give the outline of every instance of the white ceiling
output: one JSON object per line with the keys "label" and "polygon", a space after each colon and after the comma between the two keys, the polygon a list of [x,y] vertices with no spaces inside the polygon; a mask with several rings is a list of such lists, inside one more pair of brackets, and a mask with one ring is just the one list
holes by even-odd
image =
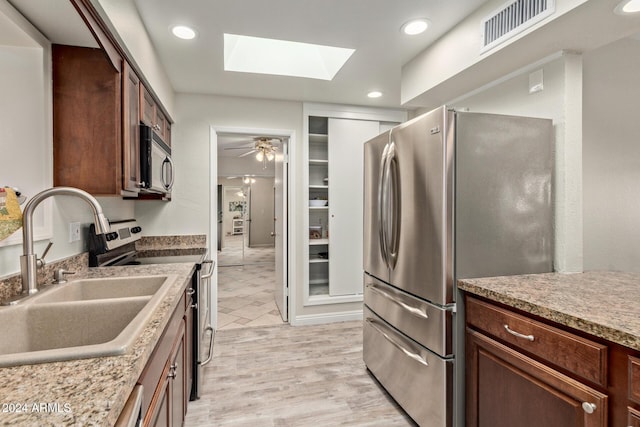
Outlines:
{"label": "white ceiling", "polygon": [[[199,93],[303,101],[394,107],[400,107],[400,80],[401,66],[487,0],[480,0],[269,0],[121,0],[134,1],[162,63],[176,92]],[[332,81],[223,71],[223,33],[237,34],[357,49]],[[420,17],[428,18],[433,26],[424,34],[412,37],[401,34],[400,28],[407,20]],[[179,40],[170,34],[170,27],[177,24],[188,25],[196,29],[198,36],[194,41]],[[370,90],[379,90],[385,94],[382,98],[371,100],[365,96]]]}

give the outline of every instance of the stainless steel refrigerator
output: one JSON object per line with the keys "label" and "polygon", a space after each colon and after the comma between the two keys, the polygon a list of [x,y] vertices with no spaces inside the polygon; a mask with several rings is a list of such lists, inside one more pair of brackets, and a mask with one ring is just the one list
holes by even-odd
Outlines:
{"label": "stainless steel refrigerator", "polygon": [[552,271],[553,251],[552,203],[553,133],[551,120],[454,111],[444,106],[398,126],[365,143],[364,228],[364,361],[370,371],[390,394],[419,425],[427,427],[462,426],[464,421],[464,328],[462,300],[457,293],[456,280],[462,278],[547,272]]}

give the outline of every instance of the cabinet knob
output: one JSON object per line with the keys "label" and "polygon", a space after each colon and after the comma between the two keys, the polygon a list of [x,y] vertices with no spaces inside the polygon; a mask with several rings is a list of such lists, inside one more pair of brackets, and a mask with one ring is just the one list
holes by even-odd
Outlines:
{"label": "cabinet knob", "polygon": [[593,403],[587,402],[583,402],[582,405],[583,410],[588,414],[592,414],[597,408],[597,406]]}

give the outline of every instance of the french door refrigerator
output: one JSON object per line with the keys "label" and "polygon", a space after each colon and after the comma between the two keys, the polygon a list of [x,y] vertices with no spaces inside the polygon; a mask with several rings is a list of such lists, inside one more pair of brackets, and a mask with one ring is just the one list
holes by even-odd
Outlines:
{"label": "french door refrigerator", "polygon": [[428,427],[463,426],[464,420],[464,328],[462,300],[457,294],[456,279],[545,272],[552,271],[553,252],[552,211],[553,132],[551,120],[455,111],[444,106],[391,129],[366,143],[364,157],[365,178],[364,191],[364,361],[370,371],[390,394],[419,425]]}

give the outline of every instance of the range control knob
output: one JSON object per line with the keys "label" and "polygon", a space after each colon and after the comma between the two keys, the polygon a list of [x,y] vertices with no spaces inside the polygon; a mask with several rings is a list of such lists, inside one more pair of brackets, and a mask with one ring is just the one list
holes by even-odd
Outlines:
{"label": "range control knob", "polygon": [[138,233],[142,231],[142,228],[139,226],[134,226],[136,227],[132,227],[130,231],[134,234]]}
{"label": "range control knob", "polygon": [[109,232],[111,233],[106,233],[105,237],[107,241],[110,241],[114,240],[118,238],[118,233],[116,232]]}

